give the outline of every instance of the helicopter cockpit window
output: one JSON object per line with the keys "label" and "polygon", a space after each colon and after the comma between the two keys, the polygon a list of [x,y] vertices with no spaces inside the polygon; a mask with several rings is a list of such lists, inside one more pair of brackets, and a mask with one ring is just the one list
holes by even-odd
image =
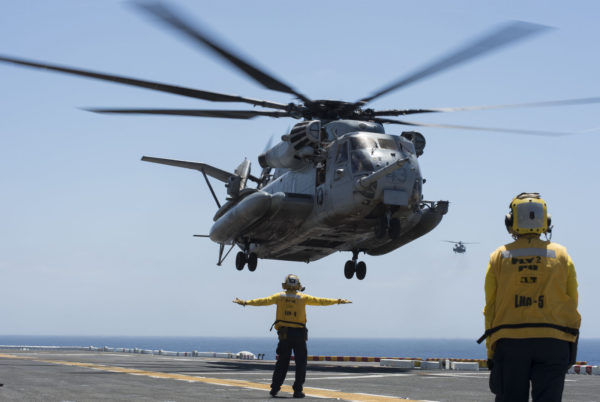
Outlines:
{"label": "helicopter cockpit window", "polygon": [[385,149],[394,150],[398,150],[397,146],[394,140],[390,138],[379,138],[378,140],[379,146],[380,148]]}
{"label": "helicopter cockpit window", "polygon": [[345,163],[348,159],[348,154],[347,143],[345,142],[338,146],[338,149],[335,161],[337,165],[338,164],[342,164]]}
{"label": "helicopter cockpit window", "polygon": [[372,138],[363,136],[358,136],[354,137],[350,137],[352,150],[365,149],[370,149],[377,148],[378,146],[376,140]]}
{"label": "helicopter cockpit window", "polygon": [[354,173],[365,172],[369,172],[374,171],[374,167],[372,161],[370,153],[364,150],[354,150],[351,155],[351,160],[352,170]]}

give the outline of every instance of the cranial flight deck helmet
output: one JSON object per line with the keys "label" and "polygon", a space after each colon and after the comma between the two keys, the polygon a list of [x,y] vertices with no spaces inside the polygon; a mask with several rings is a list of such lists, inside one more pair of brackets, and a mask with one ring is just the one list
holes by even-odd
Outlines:
{"label": "cranial flight deck helmet", "polygon": [[289,290],[304,291],[305,287],[302,286],[298,277],[299,276],[297,276],[293,274],[288,274],[290,275],[287,275],[282,284],[282,288],[285,290]]}
{"label": "cranial flight deck helmet", "polygon": [[541,197],[539,193],[521,193],[513,198],[509,206],[510,211],[505,217],[505,224],[508,231],[515,237],[526,234],[535,234],[540,235],[543,233],[551,233],[552,228],[550,215],[548,215],[546,203]]}

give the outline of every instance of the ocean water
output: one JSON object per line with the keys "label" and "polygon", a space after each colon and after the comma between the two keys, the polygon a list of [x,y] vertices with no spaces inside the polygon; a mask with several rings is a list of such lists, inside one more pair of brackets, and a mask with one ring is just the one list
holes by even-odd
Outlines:
{"label": "ocean water", "polygon": [[[277,341],[276,335],[268,337],[153,337],[143,336],[58,336],[0,335],[0,345],[61,346],[85,346],[146,349],[185,352],[197,351],[202,352],[230,352],[249,351],[255,354],[265,354],[265,359],[274,360]],[[473,339],[407,339],[385,338],[310,338],[307,345],[309,355],[346,356],[387,357],[448,358],[486,359],[485,345],[478,345]],[[593,365],[600,365],[600,339],[580,339],[578,350],[578,360],[584,360]]]}

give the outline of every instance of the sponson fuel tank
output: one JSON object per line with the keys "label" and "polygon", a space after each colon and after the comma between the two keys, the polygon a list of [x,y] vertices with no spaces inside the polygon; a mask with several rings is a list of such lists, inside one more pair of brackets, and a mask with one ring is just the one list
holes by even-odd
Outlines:
{"label": "sponson fuel tank", "polygon": [[210,231],[209,236],[212,241],[219,243],[225,243],[237,237],[237,235],[259,220],[267,213],[275,213],[281,207],[285,194],[281,192],[273,194],[270,194],[263,191],[257,191],[252,194],[242,199],[238,204],[231,207],[221,216],[217,218]]}
{"label": "sponson fuel tank", "polygon": [[418,224],[398,239],[393,240],[379,247],[367,251],[367,254],[372,255],[383,255],[412,241],[424,235],[434,229],[441,221],[443,217],[448,211],[448,201],[439,201],[422,209],[421,214],[421,218]]}

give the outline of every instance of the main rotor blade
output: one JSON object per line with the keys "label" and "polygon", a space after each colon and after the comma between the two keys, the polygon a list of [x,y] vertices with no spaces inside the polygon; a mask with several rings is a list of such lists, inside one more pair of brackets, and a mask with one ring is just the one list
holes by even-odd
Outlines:
{"label": "main rotor blade", "polygon": [[456,51],[447,55],[385,87],[374,94],[356,102],[364,104],[387,93],[422,79],[440,72],[467,61],[491,52],[509,44],[513,44],[527,37],[541,32],[550,29],[550,27],[524,22],[516,21],[505,25],[473,42],[464,46]]}
{"label": "main rotor blade", "polygon": [[266,88],[294,95],[307,104],[311,100],[288,85],[263,71],[242,58],[233,51],[229,49],[204,29],[200,29],[198,25],[194,26],[179,15],[171,8],[159,3],[148,4],[146,3],[133,3],[140,9],[144,10],[164,23],[184,34],[198,43],[202,44],[210,49]]}
{"label": "main rotor blade", "polygon": [[501,132],[518,134],[522,134],[544,136],[563,136],[576,134],[571,132],[553,132],[549,131],[527,130],[518,129],[496,128],[482,127],[458,125],[429,123],[420,123],[396,120],[391,119],[375,118],[374,121],[380,123],[384,123],[404,125],[410,126],[442,128],[459,129],[480,131]]}
{"label": "main rotor blade", "polygon": [[529,108],[542,107],[564,106],[575,105],[600,103],[600,97],[590,97],[588,98],[583,98],[552,101],[546,101],[529,103],[494,105],[476,106],[456,107],[438,108],[416,109],[395,109],[375,111],[373,113],[374,116],[395,116],[425,113],[450,112],[465,111],[504,109]]}
{"label": "main rotor blade", "polygon": [[269,111],[255,111],[233,110],[208,110],[186,109],[115,109],[93,108],[85,108],[85,110],[97,113],[112,114],[145,114],[170,115],[204,117],[211,117],[237,119],[249,119],[260,116],[265,116],[278,118],[281,117],[292,117],[291,115],[285,112]]}
{"label": "main rotor blade", "polygon": [[64,66],[56,65],[0,55],[0,61],[29,67],[49,70],[101,80],[107,81],[164,92],[205,100],[221,102],[235,102],[248,103],[252,105],[285,110],[287,105],[266,101],[252,99],[239,96],[206,91],[171,85],[157,82],[142,80],[121,76],[97,72]]}

